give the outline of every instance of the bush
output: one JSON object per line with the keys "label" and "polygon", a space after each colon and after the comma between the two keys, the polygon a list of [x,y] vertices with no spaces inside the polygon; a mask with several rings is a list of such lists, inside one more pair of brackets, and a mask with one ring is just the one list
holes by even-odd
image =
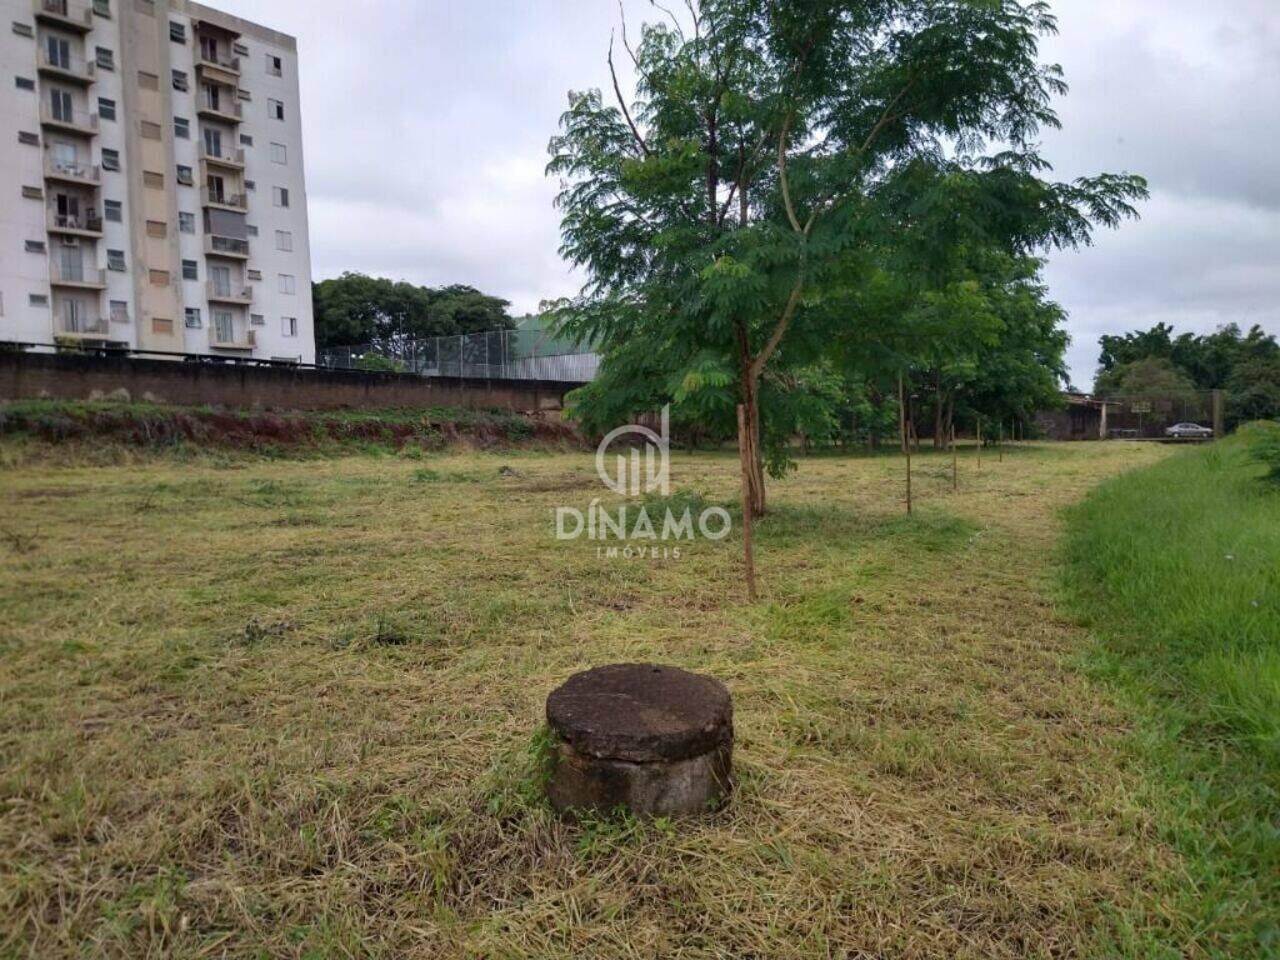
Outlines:
{"label": "bush", "polygon": [[1245,437],[1248,450],[1252,459],[1263,464],[1269,468],[1267,478],[1273,482],[1280,483],[1280,423],[1267,421],[1251,424],[1242,429],[1241,434]]}

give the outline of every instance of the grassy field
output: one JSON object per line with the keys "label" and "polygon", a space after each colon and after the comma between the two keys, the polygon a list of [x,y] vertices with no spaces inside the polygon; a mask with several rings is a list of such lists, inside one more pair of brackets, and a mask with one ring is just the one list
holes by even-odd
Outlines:
{"label": "grassy field", "polygon": [[[224,462],[156,462],[92,468],[14,465],[0,473],[0,751],[0,956],[66,957],[1040,957],[1204,953],[1178,900],[1191,874],[1175,838],[1162,834],[1127,697],[1078,669],[1090,638],[1053,604],[1060,512],[1105,478],[1166,458],[1159,446],[1086,444],[1025,447],[961,464],[961,492],[950,493],[949,459],[920,457],[915,516],[903,516],[898,458],[806,458],[797,475],[772,487],[773,514],[757,527],[763,601],[742,606],[737,539],[692,545],[677,562],[600,560],[591,544],[555,541],[551,510],[603,496],[588,453],[483,453]],[[556,820],[540,800],[535,760],[545,694],[575,669],[626,660],[659,660],[720,676],[736,697],[738,791],[725,811],[697,823]],[[718,504],[733,501],[738,483],[733,456],[677,455],[673,482]]]}
{"label": "grassy field", "polygon": [[1105,642],[1089,660],[1094,672],[1126,694],[1143,720],[1132,742],[1135,754],[1153,773],[1148,798],[1162,833],[1184,856],[1189,880],[1168,907],[1194,935],[1196,950],[1225,957],[1280,957],[1280,653],[1280,484],[1262,479],[1266,468],[1250,459],[1246,440],[1238,438],[1213,447],[1188,451],[1149,468],[1110,480],[1069,513],[1068,570],[1074,606]]}

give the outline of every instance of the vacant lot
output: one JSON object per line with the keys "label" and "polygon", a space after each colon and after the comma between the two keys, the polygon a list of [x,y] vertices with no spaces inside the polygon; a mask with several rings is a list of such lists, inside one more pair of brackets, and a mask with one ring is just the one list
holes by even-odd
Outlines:
{"label": "vacant lot", "polygon": [[[8,470],[0,475],[0,754],[0,955],[375,957],[1012,957],[1134,953],[1155,939],[1177,944],[1180,919],[1163,906],[1184,875],[1181,857],[1162,842],[1143,801],[1124,707],[1075,666],[1088,641],[1051,603],[1059,511],[1106,477],[1165,457],[1156,446],[1094,444],[1013,449],[1003,459],[962,457],[960,493],[950,493],[948,458],[919,458],[917,514],[902,515],[899,459],[814,458],[772,489],[773,514],[757,529],[763,602],[741,606],[737,540],[696,544],[673,562],[601,560],[591,544],[555,541],[551,510],[604,496],[589,455],[479,454],[448,456]],[[544,695],[570,672],[606,661],[660,660],[721,676],[736,696],[739,790],[726,811],[701,823],[557,822],[540,803],[534,761]],[[673,482],[720,504],[736,496],[736,460],[709,455],[676,457]]]}

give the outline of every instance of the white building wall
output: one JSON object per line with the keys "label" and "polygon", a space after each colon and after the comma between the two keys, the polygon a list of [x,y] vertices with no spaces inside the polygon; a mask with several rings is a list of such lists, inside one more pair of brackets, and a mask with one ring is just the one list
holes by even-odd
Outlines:
{"label": "white building wall", "polygon": [[[175,116],[187,119],[190,138],[176,138],[172,116],[164,125],[163,138],[171,159],[164,175],[176,186],[177,210],[167,226],[182,259],[198,264],[198,280],[184,280],[179,262],[170,272],[182,306],[174,320],[184,352],[315,362],[314,333],[310,292],[311,276],[296,52],[293,39],[186,0],[157,0],[156,16],[183,24],[186,42],[171,44],[168,53],[173,68],[187,74],[188,91],[172,89],[172,76],[159,77]],[[0,341],[52,344],[59,331],[50,283],[50,260],[58,240],[47,233],[46,212],[50,186],[44,179],[45,150],[53,134],[41,127],[39,111],[47,86],[37,70],[39,29],[32,0],[0,0],[0,131],[0,228]],[[245,151],[245,180],[249,184],[247,222],[253,228],[248,263],[237,264],[233,277],[246,279],[253,292],[252,306],[234,308],[255,335],[253,351],[223,350],[210,345],[211,306],[206,296],[211,262],[225,262],[205,255],[195,25],[201,19],[240,33],[240,90],[247,92],[238,133],[223,149]],[[141,198],[131,197],[128,141],[138,136],[138,122],[126,112],[127,84],[138,84],[137,71],[122,51],[121,34],[130,17],[140,16],[133,0],[108,0],[109,16],[94,16],[92,30],[76,45],[75,56],[94,61],[97,46],[112,51],[115,69],[98,68],[93,86],[72,89],[76,112],[96,115],[101,97],[115,102],[117,119],[100,121],[97,137],[80,141],[83,162],[101,167],[103,148],[118,151],[120,171],[103,170],[94,206],[103,218],[103,238],[82,243],[86,272],[108,267],[108,250],[124,251],[126,271],[106,270],[106,291],[59,292],[59,296],[90,300],[95,315],[110,317],[113,303],[123,304],[103,341],[136,348],[141,312],[137,291],[146,289],[145,265],[135,264],[134,211]],[[195,233],[182,233],[177,211],[194,215]],[[178,165],[193,169],[192,186],[177,184]],[[120,221],[105,219],[107,200],[121,204]],[[272,202],[276,186],[289,190],[287,209]],[[38,133],[39,146],[18,143],[17,131]],[[186,328],[186,308],[200,311],[200,327]],[[272,99],[285,104],[283,121],[268,115]],[[40,187],[45,200],[23,198],[22,186]],[[274,76],[268,69],[268,54],[281,58],[281,76]],[[74,12],[91,8],[93,0],[67,0]],[[278,249],[277,231],[287,232],[292,250]],[[27,240],[44,243],[45,253],[26,252]],[[283,145],[285,163],[273,162],[273,144]],[[35,82],[36,90],[19,89],[18,76]],[[13,30],[14,23],[30,25],[32,37]],[[291,278],[292,294],[282,286],[281,276]]]}

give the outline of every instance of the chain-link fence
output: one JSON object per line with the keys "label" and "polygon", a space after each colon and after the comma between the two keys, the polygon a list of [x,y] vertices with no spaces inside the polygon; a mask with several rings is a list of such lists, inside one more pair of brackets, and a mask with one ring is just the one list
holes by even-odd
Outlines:
{"label": "chain-link fence", "polygon": [[584,383],[594,379],[600,363],[599,354],[583,351],[575,345],[549,335],[545,331],[517,329],[432,338],[390,338],[385,341],[319,351],[317,365],[331,369],[384,370],[411,373],[427,377],[461,377],[516,380],[540,380]]}

